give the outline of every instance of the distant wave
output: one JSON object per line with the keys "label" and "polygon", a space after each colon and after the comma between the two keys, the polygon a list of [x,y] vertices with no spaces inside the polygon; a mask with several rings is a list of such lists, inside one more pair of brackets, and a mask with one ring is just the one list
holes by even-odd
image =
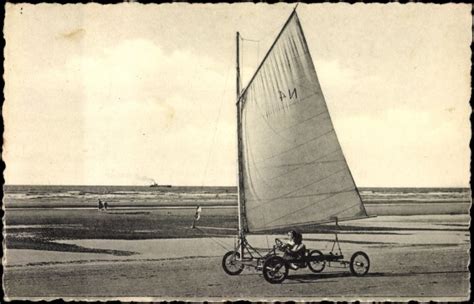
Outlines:
{"label": "distant wave", "polygon": [[[181,205],[191,206],[200,205],[237,205],[237,192],[235,187],[176,187],[157,189],[146,186],[24,186],[4,186],[4,202],[6,207],[30,207],[38,205],[52,207],[58,206],[95,207],[99,199],[107,202],[112,205],[121,206],[133,206],[142,205],[146,206]],[[433,202],[444,202],[448,203],[471,202],[471,190],[464,188],[361,188],[360,193],[363,201],[368,203]]]}

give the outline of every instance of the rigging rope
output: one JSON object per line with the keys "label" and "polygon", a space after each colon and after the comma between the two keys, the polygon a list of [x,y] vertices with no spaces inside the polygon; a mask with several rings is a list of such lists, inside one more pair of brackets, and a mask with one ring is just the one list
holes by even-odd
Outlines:
{"label": "rigging rope", "polygon": [[240,60],[241,58],[240,69],[240,74],[241,74],[239,78],[239,84],[241,91],[242,89],[242,81],[243,77],[244,63],[244,40],[241,35],[240,37],[241,41]]}
{"label": "rigging rope", "polygon": [[[255,61],[255,67],[257,67],[259,63],[259,57],[260,41],[262,40],[247,39],[240,35],[240,38],[242,43],[241,54],[242,62],[241,66],[244,67],[244,41],[253,42],[253,43],[257,43],[257,56]],[[241,78],[242,80],[242,77]]]}
{"label": "rigging rope", "polygon": [[227,87],[228,78],[230,70],[230,66],[227,70],[227,73],[224,86],[223,92],[222,92],[220,105],[218,110],[218,114],[215,121],[214,126],[214,132],[212,137],[211,144],[208,156],[206,163],[204,172],[202,178],[201,185],[203,188],[204,184],[204,180],[207,176],[207,173],[210,160],[215,143],[215,139],[218,127],[219,120],[220,120],[224,97]]}
{"label": "rigging rope", "polygon": [[260,40],[256,40],[244,38],[242,37],[241,39],[244,41],[256,42],[260,42]]}
{"label": "rigging rope", "polygon": [[229,250],[228,246],[222,242],[218,241],[216,238],[209,235],[204,232],[204,231],[197,227],[193,228],[196,229],[202,233],[202,234],[207,236],[214,242],[222,248],[226,250]]}
{"label": "rigging rope", "polygon": [[[219,121],[220,121],[224,98],[227,89],[227,85],[231,68],[228,67],[225,81],[224,86],[220,100],[221,100],[219,107],[217,116],[214,123],[214,130],[213,135],[211,140],[211,144],[205,167],[201,181],[201,187],[204,187],[204,181],[207,176],[210,161],[215,144],[215,141],[218,128]],[[193,227],[209,238],[214,242],[222,248],[226,250],[229,250],[228,246],[206,233],[201,229],[197,227]]]}
{"label": "rigging rope", "polygon": [[280,31],[281,27],[281,25],[279,25],[262,36],[263,38],[256,40],[258,39],[253,39],[243,38],[242,34],[241,36],[240,34],[240,39],[243,41],[247,41],[257,43],[257,65],[258,67],[260,57],[259,55],[260,43],[269,39],[270,38],[274,38],[277,32]]}

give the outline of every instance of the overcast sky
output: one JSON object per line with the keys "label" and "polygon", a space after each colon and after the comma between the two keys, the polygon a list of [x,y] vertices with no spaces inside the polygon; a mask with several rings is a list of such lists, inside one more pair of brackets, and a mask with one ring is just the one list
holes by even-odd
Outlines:
{"label": "overcast sky", "polygon": [[[236,185],[235,32],[239,30],[243,37],[260,42],[243,41],[243,83],[247,82],[295,5],[236,4],[206,5],[173,4],[153,5],[126,4],[116,5],[6,5],[5,34],[5,101],[3,111],[5,123],[5,178],[7,184],[60,184],[145,185],[153,179],[162,184],[195,185]],[[469,186],[470,81],[471,5],[394,5],[339,4],[311,5],[300,4],[297,10],[341,145],[358,186]]]}

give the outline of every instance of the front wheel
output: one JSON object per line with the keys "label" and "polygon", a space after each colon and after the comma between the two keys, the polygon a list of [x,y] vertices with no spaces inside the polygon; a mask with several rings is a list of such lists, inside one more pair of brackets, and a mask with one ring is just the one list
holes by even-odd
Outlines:
{"label": "front wheel", "polygon": [[370,266],[370,262],[369,258],[367,254],[361,251],[358,251],[352,255],[350,262],[350,270],[353,275],[358,276],[363,276],[367,274],[369,270]]}
{"label": "front wheel", "polygon": [[222,262],[222,266],[225,272],[230,275],[238,275],[243,271],[244,267],[244,266],[239,259],[240,258],[240,254],[238,252],[234,251],[228,251],[223,257]]}
{"label": "front wheel", "polygon": [[266,281],[272,284],[282,283],[286,278],[288,274],[288,266],[286,262],[282,257],[278,256],[274,256],[269,258],[264,262],[263,267],[263,275]]}
{"label": "front wheel", "polygon": [[323,260],[316,260],[312,261],[311,258],[314,257],[322,257],[323,255],[321,251],[317,250],[314,250],[309,253],[309,259],[308,263],[307,263],[310,270],[315,273],[319,273],[323,271],[325,267],[325,261]]}

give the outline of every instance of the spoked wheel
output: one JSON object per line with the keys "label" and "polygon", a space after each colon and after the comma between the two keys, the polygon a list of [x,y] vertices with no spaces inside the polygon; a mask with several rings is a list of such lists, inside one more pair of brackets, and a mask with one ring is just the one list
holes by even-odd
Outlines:
{"label": "spoked wheel", "polygon": [[235,251],[228,251],[224,256],[222,260],[222,266],[225,272],[230,275],[236,275],[240,274],[243,270],[244,266],[239,259],[241,254]]}
{"label": "spoked wheel", "polygon": [[353,275],[358,276],[363,276],[368,273],[370,266],[370,262],[369,258],[367,254],[361,251],[358,251],[352,255],[350,262],[350,270]]}
{"label": "spoked wheel", "polygon": [[[323,271],[325,267],[325,261],[310,261],[307,263],[310,270],[315,273],[319,273]],[[319,257],[323,255],[321,251],[317,250],[314,250],[309,253],[309,257]]]}
{"label": "spoked wheel", "polygon": [[281,257],[277,256],[274,256],[269,258],[264,262],[263,267],[263,275],[266,281],[270,283],[275,284],[283,282],[286,278],[288,274],[288,266],[285,260]]}

